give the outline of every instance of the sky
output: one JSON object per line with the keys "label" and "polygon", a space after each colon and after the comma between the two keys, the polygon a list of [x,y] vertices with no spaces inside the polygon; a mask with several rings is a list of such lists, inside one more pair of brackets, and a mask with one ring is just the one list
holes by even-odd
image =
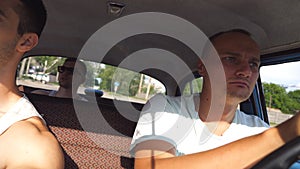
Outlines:
{"label": "sky", "polygon": [[286,91],[300,90],[300,61],[296,62],[294,62],[282,64],[277,65],[269,66],[262,67],[260,71],[261,75],[261,78],[263,82],[272,83],[278,84],[282,86],[287,87]]}

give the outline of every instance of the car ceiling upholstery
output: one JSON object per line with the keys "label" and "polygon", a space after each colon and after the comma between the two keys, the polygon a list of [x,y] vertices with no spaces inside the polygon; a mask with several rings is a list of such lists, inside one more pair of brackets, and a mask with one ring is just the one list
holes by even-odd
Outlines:
{"label": "car ceiling upholstery", "polygon": [[[268,54],[280,51],[295,49],[300,47],[300,2],[297,0],[276,1],[272,0],[249,0],[245,1],[229,0],[127,0],[118,0],[114,1],[96,0],[83,1],[79,0],[44,0],[48,13],[48,20],[38,46],[33,50],[27,53],[27,55],[58,55],[72,57],[77,57],[86,41],[98,30],[115,19],[132,14],[144,12],[158,12],[170,14],[180,17],[190,22],[198,27],[205,35],[210,36],[220,31],[237,28],[247,29],[261,46],[262,54]],[[105,58],[100,62],[118,66],[124,58],[137,51],[148,48],[160,48],[171,52],[179,57],[193,70],[197,70],[197,55],[184,44],[176,39],[157,34],[142,34],[123,39],[118,43],[107,53],[95,53],[93,57],[86,56],[88,60],[97,61],[97,56]],[[114,2],[126,5],[119,16],[109,13],[109,2]],[[168,80],[173,81],[170,77],[166,77],[165,74],[160,74],[156,71],[144,70],[143,72],[167,83]],[[141,56],[142,57],[149,57],[149,55]],[[197,38],[194,42],[197,43]],[[190,32],[183,32],[187,34]],[[154,63],[160,61],[156,60]]]}

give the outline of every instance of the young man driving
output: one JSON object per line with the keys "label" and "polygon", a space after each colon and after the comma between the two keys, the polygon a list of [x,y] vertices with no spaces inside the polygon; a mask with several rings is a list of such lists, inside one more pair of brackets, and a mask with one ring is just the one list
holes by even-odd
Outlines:
{"label": "young man driving", "polygon": [[[241,30],[232,30],[216,34],[210,39],[221,60],[225,74],[225,85],[221,86],[225,93],[225,104],[222,111],[210,111],[212,106],[222,107],[222,99],[216,102],[212,102],[212,86],[210,79],[216,77],[208,77],[208,72],[202,61],[199,61],[198,70],[203,77],[203,88],[200,97],[200,102],[195,102],[193,97],[171,97],[159,95],[149,101],[141,115],[134,134],[131,147],[131,151],[135,158],[135,168],[148,169],[166,169],[168,168],[177,169],[212,168],[216,169],[221,168],[247,168],[268,154],[300,134],[300,119],[299,114],[275,128],[268,129],[268,125],[257,117],[248,115],[238,109],[239,103],[248,99],[252,92],[259,75],[260,57],[260,50],[256,42],[253,40],[248,32]],[[205,54],[209,56],[209,49]],[[221,97],[220,93],[215,93]]]}

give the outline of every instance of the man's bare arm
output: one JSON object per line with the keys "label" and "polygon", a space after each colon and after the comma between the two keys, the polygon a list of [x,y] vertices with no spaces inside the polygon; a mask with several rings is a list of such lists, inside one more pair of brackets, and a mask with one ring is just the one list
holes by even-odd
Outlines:
{"label": "man's bare arm", "polygon": [[47,129],[38,118],[30,118],[30,119],[20,122],[14,125],[6,134],[10,134],[10,138],[14,138],[17,140],[12,140],[13,147],[10,149],[11,155],[9,153],[8,168],[32,168],[55,169],[64,169],[64,158],[61,147],[55,137]]}
{"label": "man's bare arm", "polygon": [[[166,151],[152,150],[136,150],[135,169],[165,169],[169,168],[176,169],[187,168],[185,169],[202,168],[222,168],[222,169],[226,168],[230,169],[235,168],[246,168],[252,165],[258,161],[271,152],[283,145],[287,142],[300,135],[300,115],[298,114],[293,118],[283,123],[276,128],[272,128],[260,134],[242,139],[218,148],[211,150],[203,152],[183,156],[175,157],[174,149],[167,152]],[[161,145],[163,141],[157,141],[156,145]],[[139,144],[147,144],[146,142]],[[138,145],[141,147],[144,145]]]}

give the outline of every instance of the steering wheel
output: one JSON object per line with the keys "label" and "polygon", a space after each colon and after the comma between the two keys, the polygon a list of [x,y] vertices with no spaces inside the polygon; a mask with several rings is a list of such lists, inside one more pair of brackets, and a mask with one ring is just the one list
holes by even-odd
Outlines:
{"label": "steering wheel", "polygon": [[292,163],[293,163],[300,159],[300,137],[298,137],[287,143],[267,156],[255,165],[252,169],[286,169],[292,165]]}

